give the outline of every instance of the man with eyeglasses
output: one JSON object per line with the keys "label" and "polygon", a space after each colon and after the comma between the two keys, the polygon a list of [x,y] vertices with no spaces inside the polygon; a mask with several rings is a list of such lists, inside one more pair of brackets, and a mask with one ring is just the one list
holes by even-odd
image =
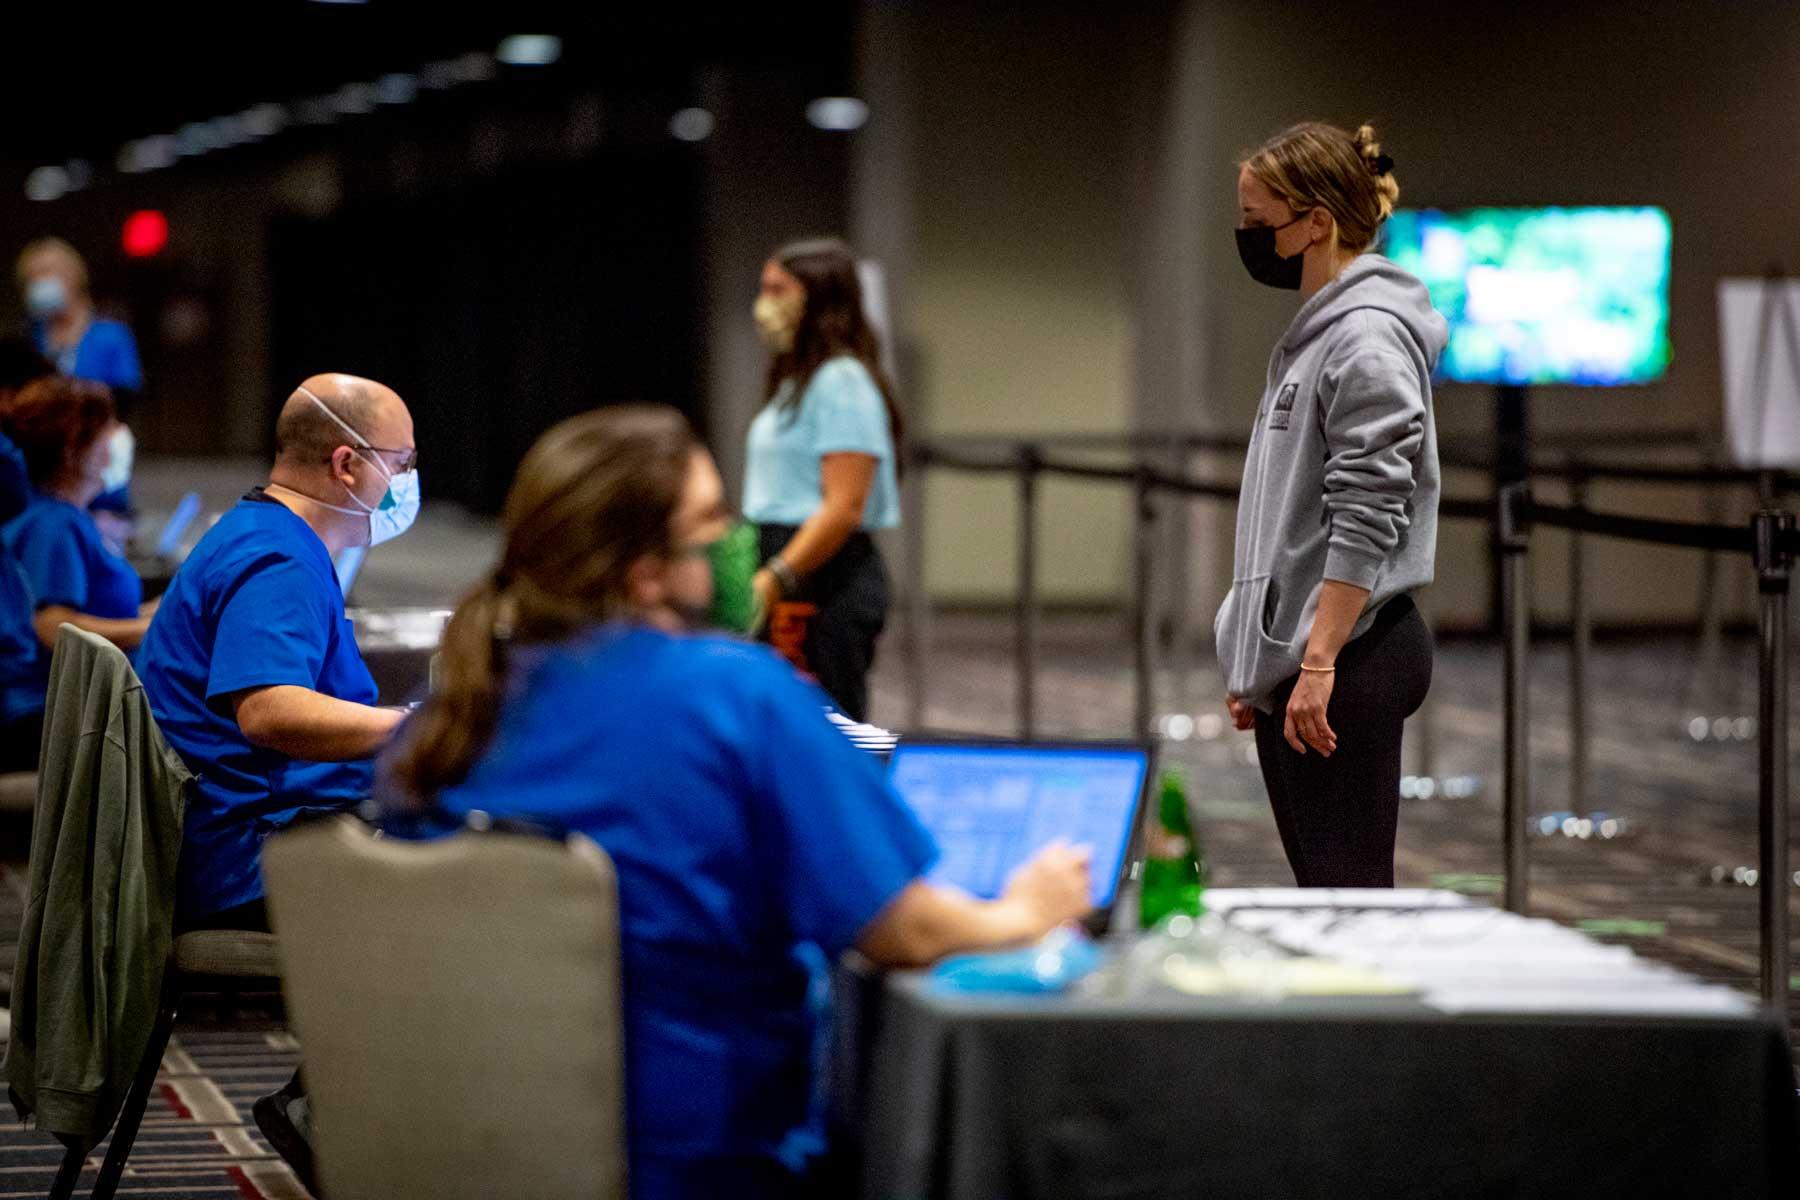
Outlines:
{"label": "man with eyeglasses", "polygon": [[[277,456],[266,485],[251,490],[206,533],[172,579],[140,651],[139,668],[146,695],[162,733],[196,777],[186,814],[178,910],[178,928],[268,929],[259,859],[265,838],[308,816],[354,807],[372,791],[372,760],[404,717],[401,710],[377,706],[378,691],[354,640],[332,559],[346,549],[376,544],[406,531],[419,507],[413,422],[399,395],[381,383],[346,375],[310,377],[290,395],[277,421]],[[311,1173],[303,1138],[288,1117],[290,1103],[303,1103],[298,1075],[286,1089],[257,1103],[257,1121],[304,1178]]]}
{"label": "man with eyeglasses", "polygon": [[376,706],[378,691],[356,646],[332,563],[338,552],[395,537],[417,516],[418,494],[412,419],[396,392],[373,381],[335,374],[311,377],[289,397],[277,422],[277,455],[267,485],[249,491],[202,539],[172,579],[140,651],[139,670],[151,708],[166,739],[198,778],[187,809],[178,923],[184,928],[265,928],[259,854],[265,837],[312,813],[354,807],[372,790],[372,759],[404,716],[400,710]]}

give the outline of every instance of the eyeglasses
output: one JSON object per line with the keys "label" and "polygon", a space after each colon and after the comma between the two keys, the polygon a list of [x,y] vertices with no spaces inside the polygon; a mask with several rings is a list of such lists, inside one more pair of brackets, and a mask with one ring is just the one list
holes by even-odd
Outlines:
{"label": "eyeglasses", "polygon": [[414,449],[386,448],[365,445],[358,449],[380,454],[391,454],[404,456],[401,460],[395,473],[400,474],[416,469],[418,462],[418,450]]}

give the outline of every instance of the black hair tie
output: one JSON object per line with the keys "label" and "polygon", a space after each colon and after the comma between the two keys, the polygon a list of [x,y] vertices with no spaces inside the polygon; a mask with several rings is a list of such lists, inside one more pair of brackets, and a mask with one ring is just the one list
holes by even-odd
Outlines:
{"label": "black hair tie", "polygon": [[1391,174],[1395,164],[1392,157],[1384,153],[1376,156],[1371,167],[1375,176],[1380,177]]}

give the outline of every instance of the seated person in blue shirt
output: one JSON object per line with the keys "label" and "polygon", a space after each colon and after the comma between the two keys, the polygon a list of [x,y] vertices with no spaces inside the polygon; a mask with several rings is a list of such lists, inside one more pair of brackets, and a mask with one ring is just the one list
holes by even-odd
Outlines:
{"label": "seated person in blue shirt", "polygon": [[460,605],[445,631],[437,690],[383,759],[379,772],[384,799],[400,811],[459,820],[472,810],[593,837],[616,864],[621,918],[630,1192],[634,1198],[793,1196],[799,1183],[790,1138],[806,1121],[810,1084],[807,972],[795,952],[806,943],[833,957],[854,946],[879,964],[924,964],[948,953],[1030,941],[1088,909],[1087,852],[1053,845],[1019,871],[1000,900],[986,903],[922,881],[937,850],[875,763],[827,722],[825,695],[767,647],[692,631],[712,597],[708,546],[728,529],[719,474],[682,417],[669,408],[619,407],[578,415],[549,430],[526,455],[503,510],[505,547],[489,578]]}
{"label": "seated person in blue shirt", "polygon": [[[37,643],[30,590],[23,573],[0,539],[0,771],[34,770],[41,738],[42,694],[33,697],[28,686],[35,670]],[[0,415],[9,410],[16,394],[25,384],[52,373],[51,365],[20,339],[0,340]],[[4,432],[4,421],[0,418],[0,527],[24,511],[32,499],[29,471],[23,454]]]}
{"label": "seated person in blue shirt", "polygon": [[[120,321],[95,315],[86,262],[70,243],[55,237],[39,239],[28,245],[17,260],[16,277],[32,327],[32,336],[38,350],[51,358],[62,375],[106,385],[123,411],[143,388],[143,375],[137,347],[129,327]],[[128,426],[118,423],[109,436],[105,488],[91,506],[109,514],[125,513],[129,507],[127,489],[135,443]]]}
{"label": "seated person in blue shirt", "polygon": [[87,505],[101,490],[108,434],[115,424],[110,397],[101,386],[51,375],[21,387],[0,417],[0,428],[22,453],[33,492],[27,507],[0,530],[9,561],[17,567],[30,594],[36,638],[23,677],[0,692],[0,702],[10,721],[41,720],[51,651],[61,624],[72,624],[110,640],[129,653],[139,647],[155,605],[144,603],[140,579],[131,565],[105,545]]}
{"label": "seated person in blue shirt", "polygon": [[277,454],[268,485],[250,491],[208,531],[172,578],[141,652],[138,669],[160,731],[198,778],[188,804],[181,868],[180,921],[186,927],[267,928],[259,856],[266,837],[310,813],[351,808],[371,793],[372,759],[401,719],[401,711],[376,706],[378,693],[353,638],[333,564],[336,553],[402,532],[418,511],[412,420],[399,396],[381,384],[341,374],[309,378],[286,402],[277,422]]}

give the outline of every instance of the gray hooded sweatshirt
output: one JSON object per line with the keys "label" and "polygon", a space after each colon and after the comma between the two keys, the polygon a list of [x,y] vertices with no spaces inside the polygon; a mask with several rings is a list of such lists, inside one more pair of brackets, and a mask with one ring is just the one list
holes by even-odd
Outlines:
{"label": "gray hooded sweatshirt", "polygon": [[1233,584],[1215,619],[1215,637],[1228,692],[1268,712],[1277,686],[1297,673],[1312,626],[1323,580],[1337,580],[1370,590],[1371,596],[1351,636],[1363,634],[1386,602],[1425,587],[1433,577],[1440,479],[1429,377],[1447,339],[1447,323],[1431,307],[1425,285],[1383,257],[1365,253],[1303,305],[1273,353],[1247,456],[1237,513]]}

